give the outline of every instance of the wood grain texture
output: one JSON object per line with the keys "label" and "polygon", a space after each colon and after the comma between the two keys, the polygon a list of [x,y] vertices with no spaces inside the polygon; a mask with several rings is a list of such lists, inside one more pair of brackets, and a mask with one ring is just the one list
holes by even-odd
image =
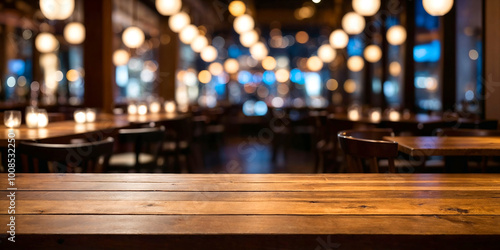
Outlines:
{"label": "wood grain texture", "polygon": [[[333,249],[340,246],[344,249],[370,248],[374,249],[427,247],[448,249],[459,247],[492,248],[500,243],[500,174],[330,174],[222,175],[130,174],[19,174],[16,178],[16,233],[20,243],[13,246],[20,248],[70,248],[75,249],[116,247],[129,248],[141,247],[183,249],[203,248],[208,249]],[[7,191],[0,191],[0,206],[8,208]],[[0,223],[9,223],[6,209],[0,211]],[[7,187],[7,175],[0,175],[0,186]],[[10,242],[0,241],[0,249]]]}
{"label": "wood grain texture", "polygon": [[429,136],[413,137],[409,136],[407,137],[401,136],[403,137],[384,137],[385,140],[396,141],[399,145],[399,150],[404,153],[413,156],[500,156],[500,137],[439,137]]}

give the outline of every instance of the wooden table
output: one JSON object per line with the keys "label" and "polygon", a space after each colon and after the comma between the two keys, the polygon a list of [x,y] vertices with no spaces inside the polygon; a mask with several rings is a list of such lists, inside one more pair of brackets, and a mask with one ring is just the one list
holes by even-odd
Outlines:
{"label": "wooden table", "polygon": [[[66,121],[49,123],[46,128],[27,128],[24,124],[19,128],[13,129],[16,141],[43,141],[58,138],[72,137],[85,134],[99,132],[107,133],[122,128],[128,127],[130,123],[126,121],[115,119],[117,120],[101,120],[91,123],[78,124],[73,121]],[[0,147],[6,147],[8,136],[10,129],[5,127],[0,127]]]}
{"label": "wooden table", "polygon": [[[170,120],[180,119],[187,116],[180,114],[148,114],[143,116],[135,115],[122,115],[100,114],[96,122],[79,124],[73,121],[53,122],[48,124],[47,128],[28,128],[24,125],[19,128],[14,129],[15,137],[16,141],[36,141],[45,142],[49,140],[52,142],[57,139],[65,139],[92,133],[100,133],[104,135],[108,135],[117,130],[130,127],[136,125],[140,125],[147,124],[151,122],[156,122]],[[6,147],[10,128],[0,127],[0,147]]]}
{"label": "wooden table", "polygon": [[[81,249],[111,247],[115,248],[214,249],[373,249],[495,249],[500,243],[500,174],[327,174],[221,175],[127,174],[17,174],[16,179],[16,244],[1,238],[0,249],[60,248]],[[7,191],[0,191],[0,224],[5,226],[9,221]],[[0,178],[2,190],[7,188],[7,177],[4,173]]]}
{"label": "wooden table", "polygon": [[187,115],[183,114],[179,114],[161,113],[153,114],[149,113],[145,115],[128,115],[130,114],[116,115],[107,114],[100,116],[104,119],[111,119],[117,121],[123,121],[128,122],[134,124],[147,124],[151,122],[158,122],[176,120],[182,119],[187,117]]}
{"label": "wooden table", "polygon": [[433,136],[412,137],[410,136],[406,137],[402,136],[403,137],[384,137],[385,140],[395,141],[398,142],[398,147],[400,151],[411,156],[500,156],[500,137],[453,137],[445,136],[441,137]]}

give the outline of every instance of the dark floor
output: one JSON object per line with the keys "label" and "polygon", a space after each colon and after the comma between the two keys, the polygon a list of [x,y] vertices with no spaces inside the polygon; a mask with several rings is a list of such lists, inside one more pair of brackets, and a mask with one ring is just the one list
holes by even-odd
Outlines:
{"label": "dark floor", "polygon": [[294,147],[289,147],[285,154],[283,149],[278,150],[276,162],[272,162],[272,144],[265,141],[259,141],[255,136],[238,136],[224,139],[222,145],[218,147],[213,145],[209,148],[205,150],[204,163],[199,162],[202,156],[200,149],[195,147],[193,151],[195,152],[194,161],[199,163],[194,164],[192,171],[196,173],[314,173],[314,158],[310,150],[302,149]]}

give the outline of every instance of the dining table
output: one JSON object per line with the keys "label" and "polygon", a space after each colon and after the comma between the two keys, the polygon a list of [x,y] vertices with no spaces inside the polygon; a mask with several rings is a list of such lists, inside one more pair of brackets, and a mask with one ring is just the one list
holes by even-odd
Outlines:
{"label": "dining table", "polygon": [[500,137],[464,137],[442,136],[397,136],[393,137],[389,136],[382,139],[398,142],[398,150],[411,156],[500,156]]}
{"label": "dining table", "polygon": [[65,144],[83,140],[92,141],[102,140],[108,137],[115,137],[119,129],[147,126],[156,122],[176,120],[186,118],[187,114],[179,114],[175,113],[171,114],[164,113],[139,115],[123,114],[118,115],[114,114],[100,113],[93,122],[78,123],[72,120],[53,122],[49,123],[45,128],[29,128],[24,124],[17,128],[8,128],[4,126],[0,126],[0,148],[1,162],[3,166],[7,165],[7,160],[4,156],[7,151],[8,143],[11,138],[15,139],[15,143],[24,142],[59,143]]}
{"label": "dining table", "polygon": [[415,158],[416,157],[445,156],[445,170],[448,172],[466,172],[468,168],[467,163],[469,157],[479,157],[500,156],[500,137],[466,137],[444,136],[385,136],[384,140],[394,141],[398,143],[398,150],[403,153]]}
{"label": "dining table", "polygon": [[[169,249],[497,249],[500,244],[500,174],[262,174],[38,174],[20,173],[12,180],[5,174],[0,174],[0,223],[4,229],[4,237],[0,238],[0,249],[138,249],[164,248]],[[8,206],[14,206],[15,214],[8,214]],[[7,240],[14,235],[15,243]],[[15,223],[14,229],[5,225]]]}

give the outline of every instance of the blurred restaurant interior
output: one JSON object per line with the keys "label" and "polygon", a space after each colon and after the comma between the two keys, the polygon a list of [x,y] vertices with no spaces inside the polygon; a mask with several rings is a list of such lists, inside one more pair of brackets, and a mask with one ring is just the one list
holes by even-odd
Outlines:
{"label": "blurred restaurant interior", "polygon": [[[106,172],[275,173],[357,172],[348,168],[337,134],[342,130],[388,128],[396,135],[433,136],[445,134],[447,129],[472,129],[497,130],[497,121],[500,117],[498,91],[497,33],[496,1],[454,0],[429,1],[379,0],[279,0],[273,1],[185,0],[179,1],[129,0],[86,1],[82,0],[3,0],[0,6],[0,107],[7,127],[19,127],[28,140],[48,143],[73,144],[114,137],[115,143],[109,165],[98,170]],[[443,156],[416,157],[400,152],[396,172],[446,172]],[[143,140],[120,134],[118,130],[164,126],[165,132],[159,148],[152,142],[143,143],[152,153],[139,156],[137,146]],[[50,172],[80,172],[86,169],[69,167],[63,169],[43,168]],[[464,171],[498,171],[498,168],[473,168]],[[23,164],[22,172],[42,171]],[[71,121],[71,131],[64,131]],[[485,164],[495,165],[495,158]]]}

